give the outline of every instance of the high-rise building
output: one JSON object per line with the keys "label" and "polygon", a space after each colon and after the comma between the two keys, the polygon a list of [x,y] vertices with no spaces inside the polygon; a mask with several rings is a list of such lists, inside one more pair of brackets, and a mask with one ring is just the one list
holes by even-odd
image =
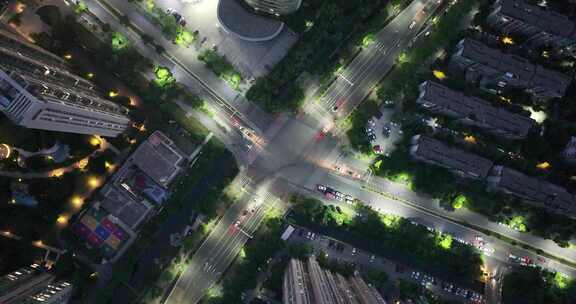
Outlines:
{"label": "high-rise building", "polygon": [[449,146],[438,140],[424,135],[416,135],[411,139],[410,155],[415,159],[433,165],[439,166],[447,169],[453,173],[465,178],[476,179],[480,180],[485,179],[493,165],[492,161],[460,149]]}
{"label": "high-rise building", "polygon": [[532,63],[525,58],[513,54],[505,53],[503,51],[489,47],[474,39],[467,38],[460,41],[457,45],[457,49],[451,59],[451,63],[465,72],[465,77],[467,82],[477,83],[482,87],[498,92],[505,88],[514,88],[521,89],[530,94],[534,99],[544,100],[563,97],[572,80],[570,77],[561,73]]}
{"label": "high-rise building", "polygon": [[365,283],[361,277],[357,275],[347,278],[343,276],[321,268],[314,257],[310,257],[306,262],[294,259],[290,261],[284,275],[283,286],[283,304],[306,304],[310,303],[319,304],[386,304],[385,300],[381,296],[376,289]]}
{"label": "high-rise building", "polygon": [[568,17],[552,10],[548,9],[532,4],[524,0],[496,0],[492,6],[491,11],[487,19],[489,25],[503,33],[516,33],[522,35],[525,42],[532,46],[550,45],[554,47],[560,48],[572,46],[576,45],[576,23]]}
{"label": "high-rise building", "polygon": [[246,3],[257,11],[265,12],[270,14],[279,15],[284,15],[292,13],[299,9],[301,4],[302,0],[244,0]]}
{"label": "high-rise building", "polygon": [[50,304],[66,304],[71,296],[72,290],[72,285],[67,282],[53,282],[56,278],[47,272],[43,267],[37,264],[33,264],[30,266],[21,268],[10,273],[0,278],[0,303],[5,304],[35,304],[39,303]]}
{"label": "high-rise building", "polygon": [[66,61],[47,51],[23,40],[7,31],[0,29],[0,111],[16,124],[27,128],[85,134],[95,134],[105,136],[114,137],[125,130],[130,122],[125,108],[105,99],[95,88],[94,84],[87,80],[72,73]]}
{"label": "high-rise building", "polygon": [[510,112],[500,107],[496,107],[487,101],[473,96],[468,96],[461,92],[455,91],[441,84],[431,81],[425,81],[420,86],[420,94],[416,102],[427,110],[436,113],[441,113],[456,119],[457,122],[478,127],[498,136],[510,139],[522,139],[526,137],[534,122],[531,118],[515,113]]}

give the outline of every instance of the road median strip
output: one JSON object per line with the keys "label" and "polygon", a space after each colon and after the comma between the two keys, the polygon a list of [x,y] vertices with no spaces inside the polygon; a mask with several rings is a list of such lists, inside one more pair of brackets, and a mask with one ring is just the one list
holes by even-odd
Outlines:
{"label": "road median strip", "polygon": [[513,246],[521,244],[522,249],[531,251],[538,255],[548,258],[567,266],[576,269],[576,262],[558,257],[541,249],[534,247],[523,241],[506,236],[488,229],[482,228],[472,224],[463,221],[459,221],[437,213],[413,203],[410,201],[382,191],[378,190],[373,187],[362,185],[362,189],[370,191],[399,202],[409,207],[429,214],[433,216],[453,223],[465,227],[482,233],[488,236],[492,236]]}

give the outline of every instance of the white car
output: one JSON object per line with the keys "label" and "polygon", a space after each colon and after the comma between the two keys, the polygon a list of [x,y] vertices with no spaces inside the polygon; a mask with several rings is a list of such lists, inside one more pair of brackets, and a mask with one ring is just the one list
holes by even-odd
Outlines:
{"label": "white car", "polygon": [[416,24],[416,20],[413,20],[410,25],[409,28],[409,29],[413,29],[414,28]]}
{"label": "white car", "polygon": [[343,193],[336,191],[335,190],[334,194],[337,200],[342,201],[346,200],[345,199],[345,195]]}
{"label": "white car", "polygon": [[345,195],[345,201],[351,204],[354,202],[354,198],[350,195]]}

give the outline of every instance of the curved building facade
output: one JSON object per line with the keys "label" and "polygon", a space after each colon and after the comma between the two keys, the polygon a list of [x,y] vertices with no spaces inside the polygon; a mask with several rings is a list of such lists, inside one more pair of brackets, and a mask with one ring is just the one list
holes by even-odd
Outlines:
{"label": "curved building facade", "polygon": [[279,15],[284,15],[292,13],[296,11],[300,7],[302,0],[244,0],[247,4],[253,8],[258,11],[265,12],[270,14]]}

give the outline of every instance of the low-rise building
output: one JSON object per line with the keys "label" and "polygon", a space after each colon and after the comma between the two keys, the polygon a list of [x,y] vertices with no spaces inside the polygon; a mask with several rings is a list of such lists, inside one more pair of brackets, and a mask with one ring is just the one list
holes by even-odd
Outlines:
{"label": "low-rise building", "polygon": [[443,167],[462,177],[474,179],[484,179],[488,174],[494,163],[490,160],[459,149],[451,147],[435,139],[421,135],[416,135],[412,140],[410,150],[411,156],[417,160],[431,164]]}
{"label": "low-rise building", "polygon": [[476,97],[468,96],[460,92],[452,90],[447,87],[432,81],[425,81],[420,86],[420,95],[416,102],[426,109],[432,112],[439,113],[455,118],[460,122],[464,124],[476,126],[496,135],[506,138],[513,139],[521,139],[526,137],[535,122],[530,118],[494,106],[487,101]]}
{"label": "low-rise building", "polygon": [[557,12],[528,3],[524,0],[497,0],[491,8],[491,12],[487,19],[488,24],[493,28],[505,34],[520,34],[527,39],[527,43],[535,47],[545,45],[549,45],[558,48],[568,47],[574,45],[576,41],[576,23],[568,17]]}
{"label": "low-rise building", "polygon": [[291,259],[284,275],[283,286],[283,304],[305,304],[309,303],[320,304],[331,304],[335,303],[348,304],[386,304],[386,302],[376,289],[365,283],[363,279],[357,274],[348,278],[336,273],[321,268],[314,257],[310,257],[306,262],[295,259]]}
{"label": "low-rise building", "polygon": [[493,88],[497,91],[502,88],[514,88],[523,89],[536,99],[543,99],[558,98],[563,96],[572,79],[564,74],[544,68],[541,66],[533,64],[523,57],[511,54],[507,54],[497,49],[491,48],[473,39],[466,38],[460,41],[457,46],[457,50],[451,59],[451,64],[465,71],[465,77],[467,81],[477,83],[486,88]]}
{"label": "low-rise building", "polygon": [[492,191],[497,191],[515,196],[526,202],[538,207],[546,208],[551,211],[571,215],[576,209],[576,196],[568,191],[564,188],[536,178],[528,176],[515,170],[500,165],[495,167],[491,170],[490,175],[487,179],[488,185],[488,189]]}
{"label": "low-rise building", "polygon": [[124,163],[103,187],[92,203],[92,207],[85,212],[73,226],[75,233],[85,239],[90,247],[100,249],[104,257],[108,259],[117,259],[135,238],[140,227],[169,196],[168,186],[181,170],[187,159],[174,142],[159,131],[155,131],[126,159]]}

